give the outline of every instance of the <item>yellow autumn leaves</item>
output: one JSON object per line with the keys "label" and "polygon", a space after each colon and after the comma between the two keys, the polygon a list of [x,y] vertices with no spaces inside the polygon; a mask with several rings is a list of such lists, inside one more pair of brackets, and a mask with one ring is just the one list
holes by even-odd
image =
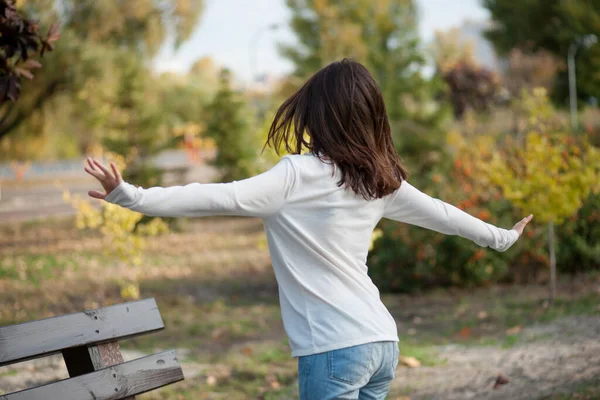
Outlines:
{"label": "yellow autumn leaves", "polygon": [[[84,199],[77,195],[73,195],[68,191],[64,191],[63,196],[64,201],[71,204],[76,211],[75,222],[77,228],[81,230],[89,230],[98,231],[105,240],[105,251],[107,255],[115,255],[124,262],[137,266],[141,265],[144,260],[143,256],[146,245],[146,237],[158,236],[169,232],[169,226],[160,218],[155,218],[142,225],[137,225],[144,215],[104,201],[97,207],[93,207],[92,200]],[[120,282],[121,294],[124,299],[136,299],[139,295],[139,288],[136,282]],[[115,162],[120,170],[124,170],[124,163],[123,159],[113,154],[108,154],[109,158]]]}
{"label": "yellow autumn leaves", "polygon": [[503,138],[491,134],[467,138],[456,132],[448,134],[448,144],[457,152],[456,159],[473,161],[474,182],[481,186],[492,186],[500,188],[503,196],[526,214],[533,213],[537,221],[560,223],[577,212],[591,192],[597,193],[600,188],[600,152],[582,136],[571,133],[554,117],[555,113],[544,89],[537,88],[530,93],[524,93],[518,107],[523,117],[523,133],[517,135]]}
{"label": "yellow autumn leaves", "polygon": [[493,183],[501,187],[505,197],[526,212],[533,212],[539,221],[559,223],[576,212],[592,191],[597,192],[599,188],[600,172],[600,155],[597,149],[583,141],[576,145],[568,145],[569,141],[538,132],[533,131],[528,133],[522,147],[512,144],[514,150],[501,155],[496,152],[485,170]]}

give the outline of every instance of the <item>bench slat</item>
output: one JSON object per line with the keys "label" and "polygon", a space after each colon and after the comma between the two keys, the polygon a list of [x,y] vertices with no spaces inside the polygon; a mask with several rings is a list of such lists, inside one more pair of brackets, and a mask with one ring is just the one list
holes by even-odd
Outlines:
{"label": "bench slat", "polygon": [[143,300],[67,315],[2,327],[0,327],[0,367],[6,365],[56,353],[64,349],[85,345],[101,343],[152,332],[163,329],[164,325],[155,300],[152,298]]}
{"label": "bench slat", "polygon": [[95,372],[21,391],[5,395],[0,395],[0,400],[48,400],[52,399],[77,400],[115,400],[149,391],[184,379],[183,373],[176,357],[174,349],[103,369]]}

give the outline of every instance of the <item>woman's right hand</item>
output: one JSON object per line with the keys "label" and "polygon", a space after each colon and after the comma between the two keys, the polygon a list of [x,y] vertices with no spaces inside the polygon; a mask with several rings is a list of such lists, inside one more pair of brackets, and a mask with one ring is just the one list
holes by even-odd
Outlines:
{"label": "woman's right hand", "polygon": [[518,232],[519,236],[521,236],[525,228],[529,222],[533,219],[533,215],[531,213],[529,216],[523,219],[516,224],[515,225],[512,229]]}
{"label": "woman's right hand", "polygon": [[103,187],[106,193],[102,193],[98,191],[88,191],[89,196],[99,199],[105,199],[123,180],[115,164],[111,161],[110,165],[112,172],[101,163],[88,157],[87,160],[89,167],[85,167],[85,171],[97,179]]}

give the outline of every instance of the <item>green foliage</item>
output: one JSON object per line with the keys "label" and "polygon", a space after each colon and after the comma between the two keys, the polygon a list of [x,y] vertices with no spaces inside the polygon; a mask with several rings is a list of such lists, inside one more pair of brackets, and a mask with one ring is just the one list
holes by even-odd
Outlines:
{"label": "green foliage", "polygon": [[[147,245],[146,238],[161,235],[169,232],[169,227],[162,218],[147,218],[147,223],[141,224],[144,215],[108,202],[102,202],[100,209],[92,206],[90,200],[83,199],[78,195],[72,195],[69,191],[65,191],[63,195],[64,200],[72,205],[76,211],[75,226],[81,230],[98,231],[104,239],[104,249],[107,256],[116,256],[122,261],[131,265],[138,266],[144,262],[144,251]],[[118,281],[121,297],[125,300],[137,299],[139,295],[139,288],[137,275],[126,279],[122,279]],[[121,171],[124,167],[124,158],[115,153],[111,154]]]}
{"label": "green foliage", "polygon": [[214,165],[219,168],[222,174],[220,178],[223,182],[243,179],[252,176],[256,171],[256,160],[259,147],[250,124],[248,112],[244,101],[238,93],[234,92],[231,86],[231,77],[229,71],[225,70],[221,73],[220,87],[212,102],[206,107],[207,123],[207,135],[214,139],[218,150]]}
{"label": "green foliage", "polygon": [[513,140],[509,137],[501,146],[503,151],[494,153],[489,163],[482,163],[481,168],[493,183],[501,187],[505,198],[512,202],[525,213],[534,212],[538,221],[545,222],[562,223],[565,219],[577,212],[592,191],[597,191],[600,187],[600,152],[584,140],[579,141],[560,132],[553,132],[548,121],[552,114],[552,110],[547,99],[545,89],[535,90],[532,95],[523,94],[523,103],[533,105],[529,115],[529,130],[522,145],[518,140]]}
{"label": "green foliage", "polygon": [[559,270],[570,273],[577,273],[582,271],[597,270],[600,268],[600,230],[600,194],[592,194],[585,201],[577,214],[566,220],[564,224],[560,226],[557,232],[558,239],[557,260]]}
{"label": "green foliage", "polygon": [[125,175],[125,179],[133,181],[142,186],[155,186],[160,184],[159,171],[150,164],[151,157],[169,146],[172,135],[166,118],[170,115],[162,110],[163,103],[159,92],[153,87],[155,83],[150,72],[146,70],[142,62],[126,54],[122,54],[118,57],[120,68],[119,80],[116,82],[115,91],[106,103],[100,109],[110,109],[109,114],[101,118],[102,124],[100,128],[104,133],[104,145],[109,151],[121,155],[127,160],[130,167]]}
{"label": "green foliage", "polygon": [[[63,120],[83,120],[79,126],[64,127],[66,135],[75,137],[87,134],[89,127],[86,114],[90,109],[81,110],[78,106],[80,92],[102,81],[109,88],[114,88],[120,77],[118,63],[123,54],[142,63],[149,60],[164,41],[169,30],[176,34],[176,40],[180,41],[188,37],[202,10],[202,0],[170,0],[158,2],[153,0],[111,1],[80,0],[74,1],[24,0],[19,2],[20,9],[28,16],[46,25],[56,21],[61,21],[62,40],[58,42],[55,51],[46,60],[35,81],[22,86],[24,95],[19,104],[6,104],[0,107],[0,139],[10,134],[33,136],[42,134],[48,120],[54,121],[64,108],[72,113]],[[100,95],[109,95],[102,84]],[[30,125],[23,129],[17,129],[24,123]],[[81,143],[86,141],[78,138]]]}
{"label": "green foliage", "polygon": [[[534,223],[527,227],[524,237],[510,251],[503,253],[482,249],[467,240],[452,236],[446,236],[422,229],[386,222],[381,225],[384,233],[375,243],[369,259],[370,273],[382,291],[408,291],[439,285],[471,286],[507,280],[530,281],[547,272],[550,261],[547,250],[546,225],[535,222],[556,221],[559,238],[558,256],[559,268],[567,273],[599,268],[598,227],[598,195],[590,193],[598,186],[600,162],[597,149],[587,144],[585,138],[573,138],[565,130],[543,91],[537,90],[534,95],[525,95],[514,108],[527,136],[512,138],[504,133],[467,136],[452,131],[448,136],[448,152],[432,170],[430,187],[424,190],[428,193],[450,203],[487,222],[507,229],[530,212],[535,216]],[[448,156],[452,162],[444,161]]]}
{"label": "green foliage", "polygon": [[409,292],[437,286],[471,286],[497,281],[504,277],[508,269],[507,260],[509,256],[505,253],[487,252],[476,245],[459,237],[446,236],[420,228],[406,226],[387,221],[381,224],[384,234],[376,243],[369,259],[369,274],[382,292]]}
{"label": "green foliage", "polygon": [[[547,50],[561,60],[566,59],[569,47],[574,40],[588,34],[597,34],[600,30],[600,4],[600,0],[578,1],[548,0],[533,0],[521,1],[516,8],[514,0],[484,0],[483,5],[490,11],[495,27],[488,33],[488,37],[502,54],[507,54],[514,48],[521,48],[529,52],[540,50]],[[577,57],[577,82],[579,98],[584,99],[590,96],[596,96],[600,89],[600,81],[597,77],[597,72],[600,67],[600,46],[596,45],[589,49],[579,51]],[[563,69],[555,86],[555,97],[561,104],[565,104],[568,96],[568,84],[567,71]]]}
{"label": "green foliage", "polygon": [[413,145],[409,142],[416,137],[421,140],[435,136],[435,128],[445,116],[438,104],[432,101],[432,93],[440,81],[428,82],[419,72],[425,63],[420,47],[417,25],[416,8],[412,0],[353,0],[349,1],[317,0],[306,1],[286,0],[292,14],[291,26],[301,44],[282,48],[282,54],[295,64],[295,76],[303,80],[329,63],[345,57],[352,58],[362,63],[370,70],[382,89],[392,127],[395,142],[402,154],[408,155]]}

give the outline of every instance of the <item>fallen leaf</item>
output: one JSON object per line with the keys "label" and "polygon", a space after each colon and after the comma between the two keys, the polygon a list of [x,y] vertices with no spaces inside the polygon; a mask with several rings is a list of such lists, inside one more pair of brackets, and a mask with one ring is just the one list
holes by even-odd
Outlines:
{"label": "fallen leaf", "polygon": [[519,325],[518,325],[506,330],[506,334],[509,335],[516,335],[520,333],[522,329],[523,328]]}
{"label": "fallen leaf", "polygon": [[466,338],[470,337],[471,333],[471,329],[468,327],[463,327],[459,333],[459,336],[466,339]]}
{"label": "fallen leaf", "polygon": [[493,388],[495,389],[502,385],[509,383],[509,380],[500,374],[496,379],[495,383]]}
{"label": "fallen leaf", "polygon": [[421,365],[420,361],[413,357],[408,357],[400,356],[399,359],[400,363],[410,368],[417,368],[421,366]]}
{"label": "fallen leaf", "polygon": [[270,387],[273,389],[279,389],[281,386],[279,382],[278,381],[274,381],[270,383]]}
{"label": "fallen leaf", "polygon": [[267,375],[266,377],[266,381],[270,388],[275,389],[279,389],[281,386],[276,376],[274,375]]}
{"label": "fallen leaf", "polygon": [[209,386],[213,386],[216,385],[217,381],[216,377],[211,375],[207,377],[206,381]]}
{"label": "fallen leaf", "polygon": [[251,356],[253,353],[253,349],[250,347],[247,346],[243,348],[242,347],[241,352],[246,356]]}

